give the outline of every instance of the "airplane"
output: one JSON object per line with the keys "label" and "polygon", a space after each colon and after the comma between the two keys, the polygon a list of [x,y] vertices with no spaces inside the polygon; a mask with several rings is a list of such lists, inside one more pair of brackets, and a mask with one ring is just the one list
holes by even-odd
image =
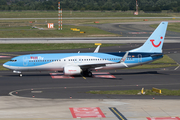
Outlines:
{"label": "airplane", "polygon": [[3,64],[3,67],[7,68],[13,71],[13,73],[18,73],[20,77],[21,75],[22,77],[22,72],[29,71],[54,71],[63,72],[65,76],[66,75],[78,75],[82,74],[82,75],[91,77],[92,76],[92,72],[90,71],[117,69],[131,67],[140,65],[154,61],[163,57],[163,54],[162,49],[168,23],[164,21],[159,24],[159,25],[150,36],[143,45],[138,48],[124,52],[110,53],[100,53],[98,52],[100,47],[99,45],[94,52],[94,53],[58,53],[36,54],[22,55],[13,58],[9,61]]}

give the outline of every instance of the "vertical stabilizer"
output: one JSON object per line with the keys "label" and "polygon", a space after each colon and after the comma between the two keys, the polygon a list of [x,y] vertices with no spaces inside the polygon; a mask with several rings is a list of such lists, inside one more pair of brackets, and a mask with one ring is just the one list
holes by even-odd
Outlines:
{"label": "vertical stabilizer", "polygon": [[130,52],[151,52],[158,53],[162,53],[162,48],[165,36],[168,23],[169,22],[161,22],[159,25],[154,31],[144,44],[140,47],[129,51]]}

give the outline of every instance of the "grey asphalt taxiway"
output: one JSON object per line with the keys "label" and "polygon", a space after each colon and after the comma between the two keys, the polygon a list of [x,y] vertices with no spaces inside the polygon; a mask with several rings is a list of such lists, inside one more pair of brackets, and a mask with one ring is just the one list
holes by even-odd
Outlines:
{"label": "grey asphalt taxiway", "polygon": [[[98,95],[85,93],[88,91],[95,90],[123,90],[136,89],[141,90],[142,86],[146,89],[151,89],[152,87],[172,89],[180,89],[180,73],[179,68],[172,67],[170,68],[147,69],[139,70],[132,70],[128,69],[126,70],[96,71],[99,72],[107,72],[104,74],[115,76],[112,78],[94,77],[72,76],[75,78],[54,78],[49,74],[55,72],[28,72],[23,74],[23,77],[20,77],[16,74],[14,74],[10,71],[0,71],[0,119],[13,120],[21,119],[26,120],[32,119],[33,120],[38,120],[42,119],[47,120],[71,120],[75,119],[80,120],[121,120],[122,115],[129,120],[146,120],[147,118],[156,119],[153,117],[167,118],[172,119],[176,117],[180,117],[180,107],[179,109],[180,101],[180,96],[157,96],[135,95]],[[89,108],[99,107],[105,116],[105,117],[75,118],[73,117],[73,113],[71,113],[70,108],[84,108],[88,109]],[[165,53],[172,57],[175,61],[179,63],[180,57],[179,44],[175,44],[164,44],[164,53]],[[100,48],[100,52],[118,52],[117,50],[125,51],[131,49],[136,48],[142,44],[127,44],[122,46]],[[88,48],[86,49],[66,50],[44,51],[40,51],[37,53],[68,52],[75,52],[79,51],[84,52],[92,52],[96,48]],[[12,54],[18,55],[34,53],[38,52],[13,52],[7,54],[14,55]],[[109,108],[115,108],[120,112],[113,113]],[[84,112],[83,115],[87,115]]]}
{"label": "grey asphalt taxiway", "polygon": [[[129,69],[123,70],[97,71],[98,75],[103,75],[103,77],[94,77],[72,76],[75,78],[52,78],[57,76],[55,72],[50,71],[46,72],[28,72],[23,74],[23,77],[20,77],[10,71],[0,71],[0,119],[13,120],[21,119],[26,120],[32,119],[33,120],[45,119],[46,120],[72,120],[74,119],[71,113],[70,108],[92,107],[99,107],[106,118],[97,117],[99,118],[75,118],[81,120],[121,120],[117,117],[121,114],[115,114],[109,110],[114,107],[124,116],[129,120],[144,120],[148,117],[154,119],[153,117],[175,117],[180,117],[180,112],[179,104],[180,106],[179,96],[157,96],[135,95],[103,95],[89,94],[85,92],[95,90],[123,90],[136,89],[141,90],[142,86],[146,89],[151,89],[152,87],[172,89],[180,89],[180,72],[179,68],[175,67],[171,67],[169,68],[148,69],[138,70],[133,70]],[[163,51],[170,56],[177,62],[179,63],[180,50],[178,43],[173,43],[169,44],[164,44]],[[119,50],[124,51],[136,48],[143,44],[137,43],[139,44],[128,44],[121,46],[100,48],[100,52],[119,52]],[[89,48],[85,49],[66,50],[44,51],[39,51],[38,53],[42,53],[63,52],[75,52],[79,51],[84,52],[92,52],[96,48]],[[17,55],[37,53],[38,52],[12,52],[7,54],[13,56]],[[108,76],[115,76],[111,78],[104,77],[104,74]],[[8,53],[0,53],[4,55]],[[51,74],[49,73],[54,73],[55,75]]]}
{"label": "grey asphalt taxiway", "polygon": [[[161,119],[166,119],[171,120],[180,117],[180,96],[166,96],[160,95],[156,96],[138,95],[99,95],[86,93],[87,91],[96,90],[128,90],[135,89],[140,91],[143,88],[148,89],[152,89],[152,87],[156,87],[160,89],[165,88],[175,90],[180,88],[180,66],[179,68],[180,61],[179,34],[168,31],[163,48],[163,52],[169,56],[177,62],[178,66],[168,68],[146,69],[140,69],[136,70],[130,69],[124,69],[105,71],[97,71],[94,73],[94,77],[74,76],[70,76],[69,78],[65,78],[58,73],[50,71],[44,72],[29,72],[23,73],[23,77],[20,77],[16,74],[12,73],[12,71],[0,71],[0,119],[13,120],[17,120],[21,119],[26,120],[71,120],[75,119],[69,108],[79,108],[86,107],[86,109],[93,107],[99,107],[105,116],[106,117],[101,117],[93,118],[95,117],[85,118],[77,117],[76,120],[122,120],[122,115],[129,120],[146,120],[150,118],[154,120],[158,117]],[[117,43],[125,42],[129,44],[121,46],[100,48],[100,52],[116,52],[125,51],[139,47],[154,29],[145,24],[149,22],[143,22],[146,23],[137,25],[132,23],[128,24],[112,24],[103,25],[99,24],[95,26],[101,29],[118,34],[122,34],[124,37],[112,38],[86,38],[86,40],[83,38],[77,41],[80,38],[70,40],[69,42],[81,41],[90,42],[88,41],[94,42],[98,39],[100,42],[107,41]],[[93,52],[95,48],[89,48],[85,49],[63,50],[24,52],[0,53],[0,55],[13,57],[18,55],[38,53],[56,53],[79,52],[77,51],[86,52]],[[62,42],[66,41],[70,38],[57,39],[59,38],[51,39],[48,38],[44,40],[45,43],[49,41],[53,42],[58,41]],[[0,39],[0,43],[17,42],[13,39]],[[109,108],[116,108],[115,115]],[[38,41],[43,43],[43,38]],[[31,42],[36,42],[32,38]],[[21,43],[23,40],[19,40]],[[86,113],[82,114],[86,116]]]}
{"label": "grey asphalt taxiway", "polygon": [[[148,69],[138,70],[128,69],[122,70],[124,69],[105,71],[98,71],[94,73],[94,77],[85,77],[80,75],[78,76],[70,76],[69,78],[65,78],[57,73],[52,71],[44,72],[27,72],[23,73],[23,77],[18,77],[18,74],[15,74],[10,71],[1,71],[0,79],[0,95],[8,95],[11,91],[11,95],[14,95],[28,97],[32,97],[36,93],[32,91],[39,91],[36,97],[41,98],[50,98],[52,99],[61,98],[65,99],[71,97],[78,99],[78,98],[85,99],[106,99],[135,98],[152,98],[152,96],[132,96],[126,95],[122,96],[116,95],[101,95],[87,94],[86,91],[97,90],[120,90],[139,89],[139,90],[143,87],[147,89],[151,89],[152,87],[172,89],[180,89],[180,80],[179,82],[180,74],[179,72],[180,68],[177,66],[169,68]],[[166,43],[163,47],[163,53],[167,54],[179,64],[180,62],[180,51],[179,46],[180,44],[176,43]],[[143,44],[127,44],[126,45],[109,47],[100,48],[100,52],[120,52],[117,50],[126,51],[140,46]],[[42,51],[38,51],[38,53],[55,53],[78,52],[78,51],[85,52],[92,52],[96,48],[87,48],[85,49],[62,50]],[[12,52],[7,55],[17,56],[15,55],[30,54],[37,53],[36,51],[32,52]],[[161,99],[165,98],[169,99],[174,98],[180,98],[179,96],[156,96]],[[97,77],[95,74],[101,75]],[[1,53],[2,55],[7,53]]]}
{"label": "grey asphalt taxiway", "polygon": [[[123,70],[110,71],[110,75],[116,76],[113,78],[106,78],[107,75],[103,74],[103,78],[93,77],[93,78],[78,76],[72,76],[75,78],[54,78],[48,73],[52,72],[38,73],[31,72],[23,74],[23,77],[19,77],[10,72],[1,72],[3,81],[0,81],[1,86],[1,90],[0,95],[8,95],[9,91],[13,95],[25,97],[31,97],[35,96],[37,98],[63,99],[67,99],[71,97],[74,99],[151,99],[155,96],[127,95],[105,95],[87,94],[86,92],[93,90],[97,91],[100,90],[129,90],[133,89],[140,90],[143,88],[148,89],[152,89],[152,87],[160,88],[160,89],[164,88],[169,89],[179,89],[180,85],[179,77],[180,79],[180,74],[178,70],[175,71],[168,68],[168,70],[161,69],[157,70],[133,70],[121,71]],[[157,99],[180,99],[180,96],[156,96],[156,100]],[[102,75],[102,73],[99,72],[99,75]]]}
{"label": "grey asphalt taxiway", "polygon": [[[98,28],[112,33],[121,35],[121,37],[127,37],[125,38],[131,37],[131,40],[135,39],[136,41],[139,37],[139,40],[142,40],[141,37],[146,37],[148,38],[152,33],[155,29],[150,26],[152,24],[157,24],[157,25],[161,23],[161,21],[143,21],[141,22],[128,22],[118,23],[114,23],[108,24],[110,23],[104,24],[86,24],[86,26],[89,26],[98,27]],[[167,31],[166,34],[166,39],[171,38],[168,40],[175,40],[172,38],[180,37],[178,32]],[[180,21],[168,21],[169,23],[174,22],[180,22]],[[128,40],[127,38],[126,40]],[[166,40],[165,42],[167,42]]]}

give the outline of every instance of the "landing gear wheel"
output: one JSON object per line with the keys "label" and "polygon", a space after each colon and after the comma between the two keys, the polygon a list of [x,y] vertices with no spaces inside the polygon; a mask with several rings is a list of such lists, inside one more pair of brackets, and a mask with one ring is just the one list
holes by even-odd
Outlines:
{"label": "landing gear wheel", "polygon": [[19,77],[22,77],[22,74],[19,74]]}
{"label": "landing gear wheel", "polygon": [[92,77],[92,72],[90,70],[87,75],[89,76],[87,77]]}
{"label": "landing gear wheel", "polygon": [[88,77],[92,77],[92,72],[87,70],[82,72],[83,75]]}

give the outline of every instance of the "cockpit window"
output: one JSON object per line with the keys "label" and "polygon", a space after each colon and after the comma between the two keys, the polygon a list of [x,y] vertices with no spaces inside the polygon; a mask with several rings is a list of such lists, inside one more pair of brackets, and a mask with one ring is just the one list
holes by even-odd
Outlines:
{"label": "cockpit window", "polygon": [[18,60],[9,60],[12,62],[16,62]]}

